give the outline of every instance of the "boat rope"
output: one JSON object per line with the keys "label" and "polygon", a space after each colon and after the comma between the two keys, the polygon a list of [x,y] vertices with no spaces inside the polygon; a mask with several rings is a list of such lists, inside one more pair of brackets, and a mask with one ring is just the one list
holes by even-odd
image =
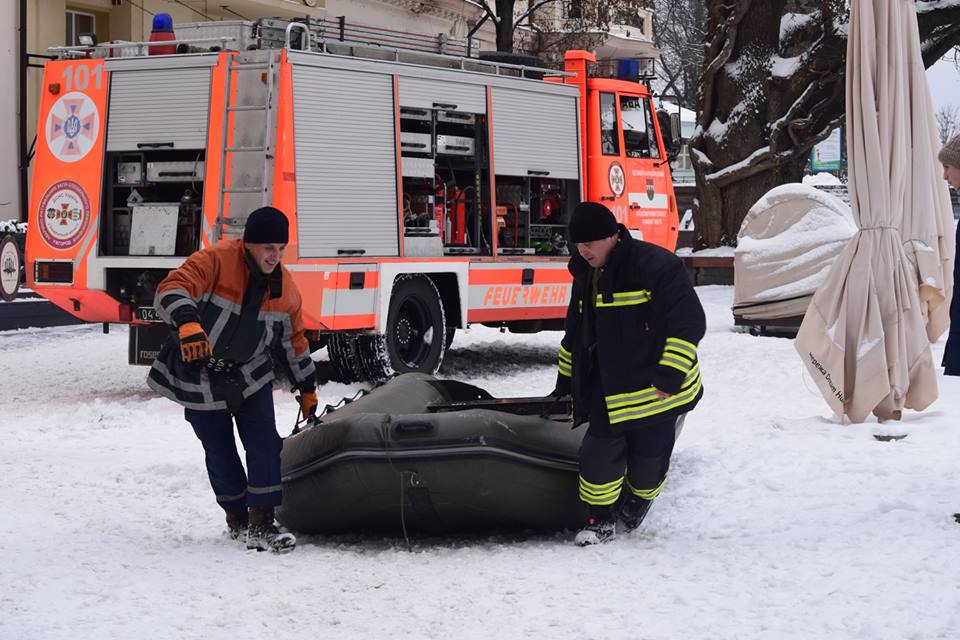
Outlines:
{"label": "boat rope", "polygon": [[303,428],[314,426],[320,423],[320,419],[342,407],[345,406],[370,393],[373,390],[360,389],[353,397],[342,397],[340,401],[335,404],[327,404],[320,413],[302,418],[302,409],[298,409],[297,417],[292,431],[290,435],[295,435],[300,432]]}
{"label": "boat rope", "polygon": [[412,485],[416,473],[412,471],[399,469],[395,466],[391,453],[391,449],[390,445],[391,439],[390,433],[392,424],[391,417],[387,415],[381,425],[379,433],[388,465],[398,475],[400,482],[400,522],[405,544],[408,552],[413,550],[407,529],[406,522],[406,511],[405,507],[407,499],[406,489],[408,485]]}
{"label": "boat rope", "polygon": [[405,516],[406,491],[407,483],[412,481],[413,472],[409,471],[404,471],[400,473],[401,489],[400,513],[401,527],[408,553],[412,551],[412,547],[406,527]]}

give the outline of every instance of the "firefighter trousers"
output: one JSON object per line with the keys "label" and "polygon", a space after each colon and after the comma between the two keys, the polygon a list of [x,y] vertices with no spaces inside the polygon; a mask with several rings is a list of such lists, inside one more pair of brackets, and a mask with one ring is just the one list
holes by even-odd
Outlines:
{"label": "firefighter trousers", "polygon": [[614,506],[624,489],[635,495],[647,500],[652,500],[659,495],[668,470],[675,440],[675,428],[678,418],[672,417],[638,426],[617,435],[609,435],[604,429],[599,436],[592,428],[585,434],[580,450],[579,496],[582,501],[593,507]]}
{"label": "firefighter trousers", "polygon": [[[282,441],[277,432],[276,427],[271,384],[267,384],[244,400],[235,415],[226,410],[205,411],[185,409],[185,418],[192,426],[204,449],[207,472],[218,503],[225,511],[240,513],[252,506],[278,506],[282,499],[280,461]],[[245,472],[239,456],[234,435],[234,419],[245,451],[247,472]]]}

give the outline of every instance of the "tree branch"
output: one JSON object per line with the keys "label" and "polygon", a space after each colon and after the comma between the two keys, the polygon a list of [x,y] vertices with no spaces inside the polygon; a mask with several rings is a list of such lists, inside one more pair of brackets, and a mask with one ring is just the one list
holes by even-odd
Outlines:
{"label": "tree branch", "polygon": [[556,2],[558,0],[540,0],[532,5],[522,14],[516,18],[515,23],[518,24],[520,23],[537,9],[544,5],[552,2]]}
{"label": "tree branch", "polygon": [[491,8],[486,0],[480,0],[481,6],[487,18],[491,19],[495,25],[499,25],[500,21],[497,15]]}
{"label": "tree branch", "polygon": [[[689,143],[691,147],[701,147],[703,143],[703,134],[710,122],[714,119],[715,99],[713,88],[717,74],[724,64],[730,59],[735,46],[738,27],[750,6],[752,0],[736,0],[736,5],[722,5],[716,16],[717,20],[716,29],[711,40],[705,48],[704,66],[701,78],[702,101],[698,123],[700,127]],[[726,18],[721,20],[724,9],[731,12]],[[712,55],[710,63],[705,62]],[[718,47],[720,51],[715,53]]]}

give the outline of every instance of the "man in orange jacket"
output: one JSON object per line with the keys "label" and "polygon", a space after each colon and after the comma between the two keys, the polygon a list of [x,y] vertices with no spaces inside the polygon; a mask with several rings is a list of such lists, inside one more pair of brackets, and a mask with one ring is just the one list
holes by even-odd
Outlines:
{"label": "man in orange jacket", "polygon": [[[283,443],[276,429],[272,393],[275,365],[283,368],[299,394],[304,417],[316,411],[315,370],[304,333],[300,295],[288,271],[280,264],[289,236],[287,216],[273,207],[261,207],[248,216],[243,239],[222,242],[193,254],[157,286],[155,305],[161,318],[176,329],[178,340],[165,343],[151,369],[147,382],[153,389],[185,407],[185,416],[203,445],[209,478],[218,502],[225,512],[230,535],[235,540],[245,537],[247,549],[283,551],[293,550],[296,540],[291,533],[281,533],[274,524],[274,508],[281,503],[280,455]],[[233,433],[234,420],[246,452],[247,470],[241,464]]]}

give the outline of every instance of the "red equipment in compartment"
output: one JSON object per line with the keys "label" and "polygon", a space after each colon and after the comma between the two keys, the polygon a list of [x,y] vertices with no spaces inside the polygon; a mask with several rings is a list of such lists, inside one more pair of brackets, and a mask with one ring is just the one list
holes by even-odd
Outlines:
{"label": "red equipment in compartment", "polygon": [[466,244],[466,192],[455,186],[449,188],[437,176],[436,201],[436,218],[442,234],[444,244],[461,245]]}
{"label": "red equipment in compartment", "polygon": [[556,214],[561,212],[561,187],[559,182],[550,180],[544,180],[540,186],[540,192],[541,206],[539,216],[539,222],[547,222]]}

